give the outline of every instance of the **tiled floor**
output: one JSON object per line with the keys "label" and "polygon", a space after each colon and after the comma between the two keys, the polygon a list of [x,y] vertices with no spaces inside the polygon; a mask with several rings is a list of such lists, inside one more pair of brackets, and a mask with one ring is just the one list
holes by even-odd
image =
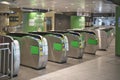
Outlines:
{"label": "tiled floor", "polygon": [[110,46],[107,51],[98,51],[97,50],[96,55],[85,54],[83,58],[84,59],[75,59],[69,58],[67,63],[63,64],[59,64],[51,62],[48,62],[48,64],[46,68],[47,69],[40,70],[36,70],[29,68],[27,68],[22,66],[20,67],[20,71],[18,77],[13,78],[12,80],[120,80],[120,75],[119,77],[120,71],[120,58],[114,56],[115,52],[115,43],[114,43],[115,41],[113,40]]}

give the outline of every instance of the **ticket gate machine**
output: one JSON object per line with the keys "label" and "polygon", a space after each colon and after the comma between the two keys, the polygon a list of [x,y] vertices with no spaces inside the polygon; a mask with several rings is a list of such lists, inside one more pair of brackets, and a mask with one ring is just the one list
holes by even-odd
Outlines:
{"label": "ticket gate machine", "polygon": [[108,47],[111,42],[114,36],[114,28],[105,28],[101,30],[105,32],[107,36],[108,45]]}
{"label": "ticket gate machine", "polygon": [[79,59],[77,58],[82,58],[83,56],[84,46],[84,42],[83,35],[79,34],[81,33],[67,31],[51,31],[57,33],[61,33],[65,35],[66,37],[67,35],[69,47],[68,53],[68,57],[76,58]]}
{"label": "ticket gate machine", "polygon": [[10,33],[6,35],[9,35],[15,38],[15,39],[19,39],[20,44],[21,58],[21,65],[22,65],[36,69],[40,69],[45,68],[47,63],[48,57],[48,47],[47,40],[43,37],[39,35],[28,34],[24,33]]}
{"label": "ticket gate machine", "polygon": [[72,31],[81,33],[81,35],[82,33],[85,39],[85,47],[84,52],[86,53],[95,54],[95,53],[98,48],[98,40],[96,35],[95,32],[82,30],[72,30]]}
{"label": "ticket gate machine", "polygon": [[101,28],[93,29],[95,32],[99,40],[99,49],[102,50],[106,50],[108,47],[114,36],[114,28],[109,28],[103,27]]}
{"label": "ticket gate machine", "polygon": [[68,50],[67,45],[65,41],[66,40],[67,40],[65,36],[62,34],[55,33],[49,32],[30,32],[30,33],[44,36],[47,40],[48,42],[48,60],[53,62],[62,63],[66,63],[67,61],[67,54],[68,56],[67,52]]}

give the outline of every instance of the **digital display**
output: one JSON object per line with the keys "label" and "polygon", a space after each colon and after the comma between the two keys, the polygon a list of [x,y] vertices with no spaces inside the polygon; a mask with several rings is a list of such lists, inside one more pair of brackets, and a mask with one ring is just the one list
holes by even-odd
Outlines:
{"label": "digital display", "polygon": [[114,26],[115,24],[115,17],[94,17],[93,20],[93,26]]}
{"label": "digital display", "polygon": [[9,19],[10,22],[18,22],[19,21],[19,17],[17,16],[10,16]]}

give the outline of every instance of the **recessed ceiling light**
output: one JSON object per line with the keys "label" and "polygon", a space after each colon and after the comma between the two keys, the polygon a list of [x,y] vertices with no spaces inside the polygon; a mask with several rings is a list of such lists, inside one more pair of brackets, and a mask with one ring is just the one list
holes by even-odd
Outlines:
{"label": "recessed ceiling light", "polygon": [[54,8],[56,6],[53,5],[50,7]]}
{"label": "recessed ceiling light", "polygon": [[64,7],[67,9],[69,7]]}
{"label": "recessed ceiling light", "polygon": [[76,4],[72,3],[69,5],[73,5],[72,6]]}
{"label": "recessed ceiling light", "polygon": [[94,1],[92,1],[92,3],[97,3]]}
{"label": "recessed ceiling light", "polygon": [[4,1],[0,2],[0,3],[9,5],[10,3],[6,1]]}

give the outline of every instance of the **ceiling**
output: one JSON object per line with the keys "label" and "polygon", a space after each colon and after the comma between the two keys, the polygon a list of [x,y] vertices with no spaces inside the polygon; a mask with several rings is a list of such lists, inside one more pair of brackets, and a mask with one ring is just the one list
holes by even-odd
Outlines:
{"label": "ceiling", "polygon": [[120,5],[120,0],[111,0],[112,2],[118,5]]}
{"label": "ceiling", "polygon": [[5,0],[8,1],[14,1],[15,4],[20,7],[29,8],[45,9],[49,10],[47,11],[52,10],[54,10],[56,12],[86,12],[101,13],[111,13],[115,12],[115,6],[117,6],[109,2],[106,1],[108,0]]}

